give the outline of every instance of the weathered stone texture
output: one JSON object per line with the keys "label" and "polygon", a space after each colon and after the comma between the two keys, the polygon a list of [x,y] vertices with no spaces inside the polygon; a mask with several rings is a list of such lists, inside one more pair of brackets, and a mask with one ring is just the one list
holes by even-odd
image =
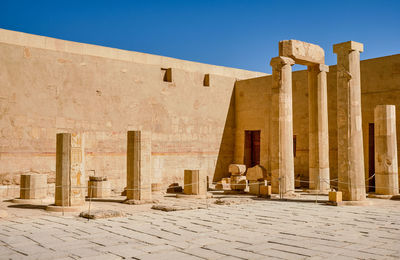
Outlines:
{"label": "weathered stone texture", "polygon": [[362,51],[362,44],[347,42],[334,45],[334,51],[337,55],[337,100],[338,154],[338,184],[339,190],[343,192],[343,200],[357,201],[366,199],[364,167],[363,140],[362,125],[361,102],[360,58],[360,51]]}
{"label": "weathered stone texture", "polygon": [[103,198],[110,197],[111,195],[111,189],[110,182],[107,180],[89,180],[88,183],[88,197],[91,198]]}
{"label": "weathered stone texture", "polygon": [[205,195],[207,192],[207,188],[206,179],[204,175],[198,170],[185,170],[184,173],[184,186],[183,190],[185,194],[190,195]]}
{"label": "weathered stone texture", "polygon": [[57,135],[56,177],[55,200],[55,206],[80,206],[84,204],[85,200],[85,164],[84,141],[84,137],[82,133],[61,133]]}
{"label": "weathered stone texture", "polygon": [[47,175],[43,174],[22,174],[21,176],[20,187],[20,199],[43,199],[47,197]]}
{"label": "weathered stone texture", "polygon": [[377,194],[388,195],[395,195],[399,193],[398,158],[397,152],[396,117],[395,105],[379,105],[375,107],[374,119],[375,127],[375,191]]}
{"label": "weathered stone texture", "polygon": [[[227,169],[233,158],[234,120],[232,93],[236,79],[243,79],[266,75],[261,73],[210,65],[164,57],[54,39],[0,29],[0,86],[1,137],[0,176],[7,173],[11,175],[32,170],[42,173],[55,173],[56,150],[55,152],[56,132],[85,132],[86,144],[86,165],[88,170],[107,173],[112,187],[121,191],[126,185],[126,131],[130,129],[141,129],[152,132],[153,155],[152,166],[153,181],[165,183],[166,186],[174,182],[183,183],[183,169],[198,168],[206,172],[209,177],[227,177]],[[173,82],[164,82],[160,77],[160,68],[173,68]],[[202,87],[205,74],[210,74],[213,88]],[[219,149],[222,142],[224,149]]]}
{"label": "weathered stone texture", "polygon": [[327,191],[330,187],[329,156],[328,116],[327,77],[327,72],[330,70],[328,66],[322,64],[319,64],[308,67],[308,100],[309,122],[309,182],[310,180],[309,188],[315,190]]}
{"label": "weathered stone texture", "polygon": [[324,50],[320,46],[313,44],[296,40],[285,40],[279,42],[279,56],[284,56],[292,58],[297,64],[308,65],[323,64],[325,63],[324,58]]}
{"label": "weathered stone texture", "polygon": [[139,131],[128,131],[127,136],[127,199],[138,200],[151,200],[151,185],[152,181],[151,168],[151,134],[147,132]]}
{"label": "weathered stone texture", "polygon": [[270,148],[271,168],[271,173],[272,193],[282,193],[284,194],[294,192],[294,182],[293,135],[292,93],[292,70],[291,66],[295,64],[292,59],[284,57],[277,57],[272,59],[270,64],[273,70],[272,77],[271,102]]}

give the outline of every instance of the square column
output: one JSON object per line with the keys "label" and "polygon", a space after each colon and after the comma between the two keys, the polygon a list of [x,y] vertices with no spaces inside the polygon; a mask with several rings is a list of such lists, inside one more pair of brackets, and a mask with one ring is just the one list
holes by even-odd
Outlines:
{"label": "square column", "polygon": [[278,57],[272,58],[270,64],[273,68],[272,77],[272,89],[270,141],[270,151],[272,182],[272,193],[290,194],[294,192],[294,169],[293,146],[292,94],[292,70],[291,66],[294,64],[294,60],[290,58],[280,56]]}
{"label": "square column", "polygon": [[377,194],[386,195],[395,195],[399,194],[398,173],[397,140],[396,135],[396,113],[394,105],[379,105],[375,107],[374,113],[375,135],[375,190]]}
{"label": "square column", "polygon": [[205,176],[198,170],[184,170],[184,194],[189,195],[206,195],[207,193],[207,185]]}
{"label": "square column", "polygon": [[312,190],[327,191],[330,189],[329,150],[328,121],[327,81],[326,77],[329,70],[329,66],[322,64],[317,64],[312,66],[308,66],[308,85],[309,129],[309,176],[310,184],[309,188]]}
{"label": "square column", "polygon": [[20,199],[43,199],[47,197],[47,174],[22,174],[20,177]]}
{"label": "square column", "polygon": [[57,135],[56,168],[56,181],[55,204],[57,206],[69,207],[74,206],[82,206],[85,202],[85,170],[84,147],[84,141],[83,134],[79,133],[61,133]]}
{"label": "square column", "polygon": [[361,94],[360,71],[360,54],[363,50],[363,44],[351,41],[334,45],[333,50],[337,55],[337,123],[338,129],[337,133],[338,145],[338,189],[343,192],[343,200],[348,201],[359,201],[366,200],[364,162],[362,127],[361,106]]}
{"label": "square column", "polygon": [[128,131],[127,136],[127,200],[141,200],[146,201],[151,200],[151,134],[139,131]]}

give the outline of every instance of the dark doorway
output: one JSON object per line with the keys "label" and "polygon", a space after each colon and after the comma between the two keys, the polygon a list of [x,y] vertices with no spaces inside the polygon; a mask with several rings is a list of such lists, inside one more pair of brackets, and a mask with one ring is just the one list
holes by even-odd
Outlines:
{"label": "dark doorway", "polygon": [[255,130],[257,131],[245,131],[245,141],[244,158],[244,162],[247,167],[253,167],[260,164],[260,130]]}
{"label": "dark doorway", "polygon": [[371,177],[374,175],[375,171],[375,154],[374,135],[374,123],[369,123],[369,151],[368,149],[369,155],[369,179],[370,177],[368,184],[369,188],[368,189],[369,192],[374,192],[375,190],[375,177]]}

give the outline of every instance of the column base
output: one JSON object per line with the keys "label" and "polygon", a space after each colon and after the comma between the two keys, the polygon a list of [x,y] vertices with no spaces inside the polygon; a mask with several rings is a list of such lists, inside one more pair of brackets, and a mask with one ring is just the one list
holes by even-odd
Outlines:
{"label": "column base", "polygon": [[370,206],[375,204],[372,201],[368,200],[364,200],[362,201],[348,201],[334,202],[330,201],[326,202],[326,205],[335,206]]}
{"label": "column base", "polygon": [[51,203],[51,199],[47,198],[43,199],[26,199],[16,198],[11,200],[12,203],[21,204],[39,205],[47,204]]}
{"label": "column base", "polygon": [[78,212],[82,211],[83,207],[84,206],[64,206],[48,205],[46,208],[47,211],[56,212]]}
{"label": "column base", "polygon": [[330,191],[331,190],[316,190],[310,189],[306,189],[302,191],[305,192],[311,195],[328,195]]}
{"label": "column base", "polygon": [[208,194],[191,195],[187,194],[176,194],[176,198],[194,199],[204,199],[211,198],[214,196],[210,193],[206,193]]}
{"label": "column base", "polygon": [[158,203],[158,200],[139,200],[131,199],[127,199],[122,202],[122,203],[132,205],[136,205],[149,204]]}
{"label": "column base", "polygon": [[396,199],[397,196],[400,201],[400,195],[386,195],[378,194],[370,193],[366,196],[369,198],[387,199],[397,200]]}

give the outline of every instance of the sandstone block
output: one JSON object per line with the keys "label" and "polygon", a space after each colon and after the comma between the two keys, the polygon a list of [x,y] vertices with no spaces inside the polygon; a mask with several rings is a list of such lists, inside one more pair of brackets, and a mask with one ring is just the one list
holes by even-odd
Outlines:
{"label": "sandstone block", "polygon": [[267,179],[267,174],[266,169],[259,165],[257,165],[253,167],[248,169],[246,175],[246,179],[250,181],[256,181],[260,179],[264,179],[263,180]]}
{"label": "sandstone block", "polygon": [[188,195],[205,195],[207,192],[207,187],[205,175],[204,177],[199,170],[185,170],[184,173],[184,193]]}
{"label": "sandstone block", "polygon": [[338,191],[330,191],[329,194],[329,201],[332,202],[342,202],[342,192]]}
{"label": "sandstone block", "polygon": [[47,197],[47,175],[45,174],[22,174],[20,178],[20,199],[43,199]]}
{"label": "sandstone block", "polygon": [[57,135],[56,171],[56,183],[55,202],[55,206],[71,207],[72,206],[80,206],[84,204],[85,200],[84,180],[85,178],[85,164],[84,141],[84,137],[82,133],[61,133]]}
{"label": "sandstone block", "polygon": [[246,171],[246,165],[238,164],[230,164],[229,167],[229,173],[231,173],[231,175],[243,175]]}
{"label": "sandstone block", "polygon": [[306,65],[321,64],[325,64],[324,57],[324,50],[320,46],[313,44],[296,40],[285,40],[279,42],[279,56],[284,56],[292,58],[298,64]]}
{"label": "sandstone block", "polygon": [[249,180],[249,194],[255,195],[259,195],[260,193],[260,186],[262,185],[259,181],[255,181],[251,180],[250,182]]}
{"label": "sandstone block", "polygon": [[128,131],[127,136],[127,199],[132,200],[142,200],[147,201],[151,200],[151,137],[150,133],[146,132],[138,131]]}
{"label": "sandstone block", "polygon": [[267,197],[271,196],[272,192],[271,185],[261,185],[260,188],[260,195],[263,196],[267,196]]}
{"label": "sandstone block", "polygon": [[241,175],[232,175],[231,178],[231,188],[232,190],[243,191],[247,186],[247,184],[246,177]]}
{"label": "sandstone block", "polygon": [[94,180],[89,180],[88,183],[88,197],[91,198],[101,198],[110,197],[111,195],[111,189],[110,182],[106,180],[102,180],[98,181]]}
{"label": "sandstone block", "polygon": [[379,105],[375,107],[374,115],[375,131],[375,190],[377,194],[384,195],[396,195],[399,193],[398,176],[397,140],[396,131],[396,110],[394,105]]}
{"label": "sandstone block", "polygon": [[181,193],[183,190],[182,186],[181,186],[177,183],[173,183],[170,185],[169,186],[167,190],[167,193]]}

